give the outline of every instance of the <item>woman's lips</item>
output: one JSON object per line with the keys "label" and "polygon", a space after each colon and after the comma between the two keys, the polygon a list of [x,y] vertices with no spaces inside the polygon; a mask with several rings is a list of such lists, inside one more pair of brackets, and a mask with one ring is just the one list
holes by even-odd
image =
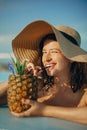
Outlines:
{"label": "woman's lips", "polygon": [[51,64],[48,64],[44,67],[47,68],[51,67]]}
{"label": "woman's lips", "polygon": [[55,64],[56,63],[53,63],[45,65],[45,68],[49,70],[54,68]]}

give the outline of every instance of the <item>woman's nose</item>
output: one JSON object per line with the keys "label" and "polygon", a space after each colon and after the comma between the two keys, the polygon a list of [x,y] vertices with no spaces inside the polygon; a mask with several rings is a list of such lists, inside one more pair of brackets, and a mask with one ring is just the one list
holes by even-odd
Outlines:
{"label": "woman's nose", "polygon": [[50,61],[52,58],[50,53],[47,53],[46,57],[46,61]]}

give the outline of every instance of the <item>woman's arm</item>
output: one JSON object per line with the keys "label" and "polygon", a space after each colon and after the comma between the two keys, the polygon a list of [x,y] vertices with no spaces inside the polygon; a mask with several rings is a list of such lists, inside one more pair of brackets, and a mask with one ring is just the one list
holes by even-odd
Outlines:
{"label": "woman's arm", "polygon": [[43,111],[42,115],[45,116],[59,118],[72,121],[80,123],[87,124],[87,107],[76,108],[62,107],[48,106],[47,105]]}
{"label": "woman's arm", "polygon": [[4,105],[7,104],[7,93],[4,94],[4,95],[0,97],[0,105]]}
{"label": "woman's arm", "polygon": [[0,105],[3,105],[7,103],[7,93],[8,81],[4,81],[6,82],[1,82],[0,85]]}
{"label": "woman's arm", "polygon": [[74,108],[68,107],[62,107],[54,106],[44,105],[44,104],[33,101],[28,100],[24,100],[23,103],[26,104],[30,104],[31,106],[32,107],[28,110],[24,112],[20,113],[16,113],[12,112],[12,114],[19,117],[26,116],[42,116],[51,117],[63,119],[72,121],[80,123],[87,124],[87,106],[83,107],[76,108],[72,107]]}

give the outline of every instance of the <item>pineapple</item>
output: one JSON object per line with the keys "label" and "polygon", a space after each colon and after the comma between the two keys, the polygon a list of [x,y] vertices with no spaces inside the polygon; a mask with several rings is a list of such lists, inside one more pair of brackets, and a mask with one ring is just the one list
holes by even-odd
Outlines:
{"label": "pineapple", "polygon": [[[11,69],[13,74],[10,75],[8,79],[8,85],[9,83],[7,93],[8,104],[10,111],[16,112],[19,113],[24,111],[30,108],[30,105],[22,104],[22,99],[26,98],[34,100],[38,99],[37,98],[37,91],[38,93],[37,85],[38,87],[37,82],[38,84],[37,79],[38,78],[30,74],[27,74],[25,73],[26,63],[25,61],[21,64],[19,59],[16,59],[16,62],[11,56],[12,62],[12,64],[9,64],[9,68]],[[13,67],[14,65],[14,69]]]}

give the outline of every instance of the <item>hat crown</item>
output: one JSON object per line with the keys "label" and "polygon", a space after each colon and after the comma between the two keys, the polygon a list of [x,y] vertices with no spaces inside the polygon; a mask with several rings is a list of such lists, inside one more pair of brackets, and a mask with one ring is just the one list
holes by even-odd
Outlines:
{"label": "hat crown", "polygon": [[56,26],[56,30],[57,29],[62,32],[69,35],[70,36],[76,40],[78,46],[80,46],[81,42],[81,38],[79,33],[74,29],[68,26]]}

